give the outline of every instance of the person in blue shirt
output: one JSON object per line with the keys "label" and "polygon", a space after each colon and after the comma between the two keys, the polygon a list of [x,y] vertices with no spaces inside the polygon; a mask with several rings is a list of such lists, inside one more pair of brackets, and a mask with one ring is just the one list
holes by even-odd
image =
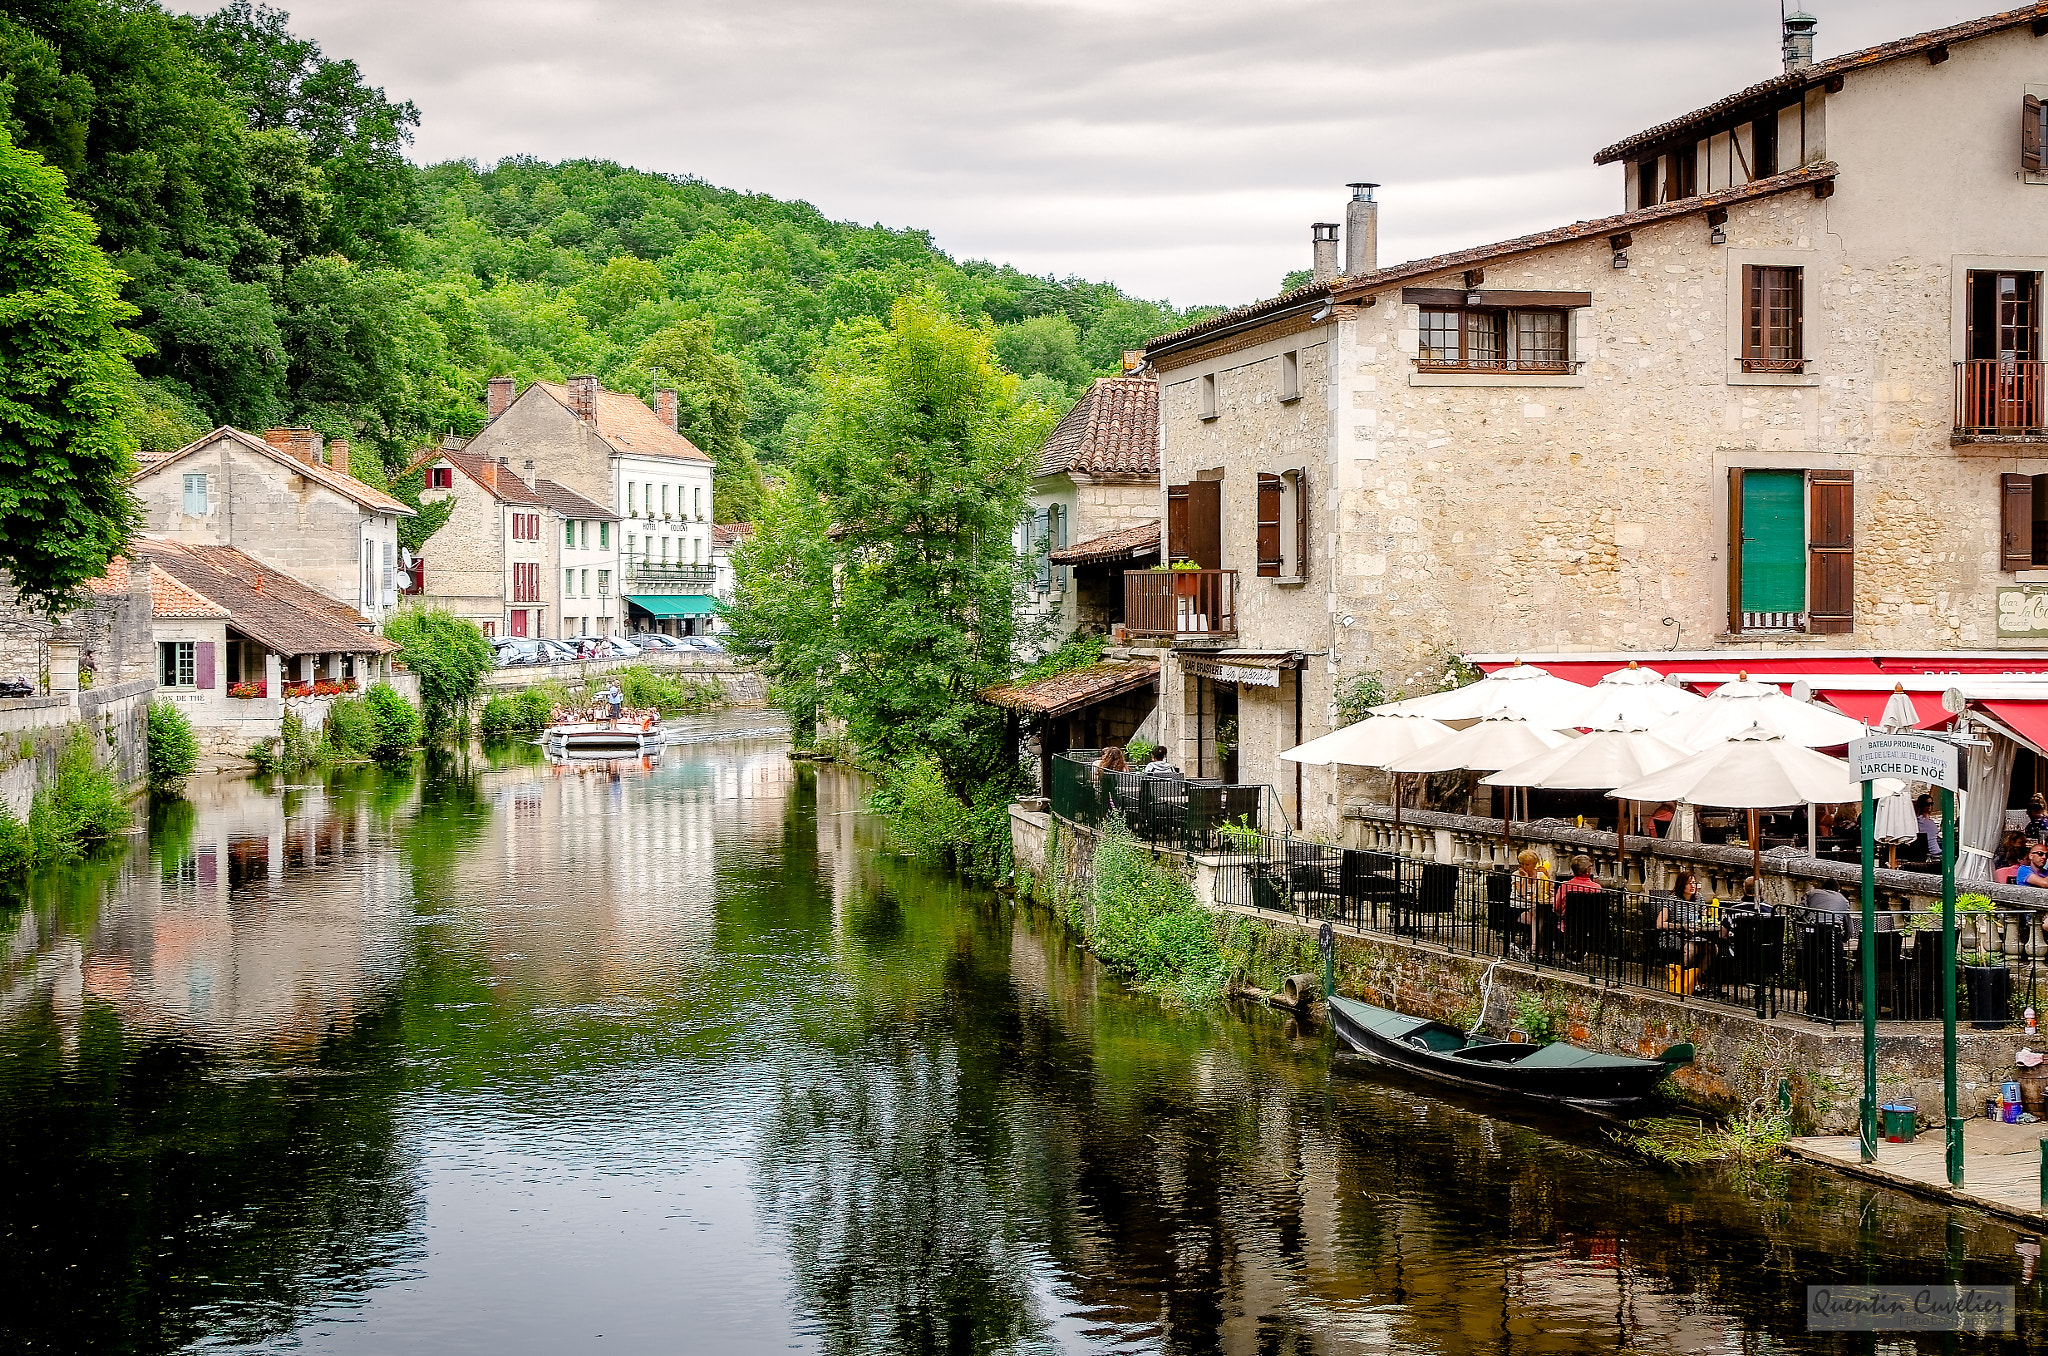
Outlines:
{"label": "person in blue shirt", "polygon": [[2031,848],[2026,862],[2020,866],[2014,877],[2014,884],[2048,888],[2048,844],[2035,843]]}

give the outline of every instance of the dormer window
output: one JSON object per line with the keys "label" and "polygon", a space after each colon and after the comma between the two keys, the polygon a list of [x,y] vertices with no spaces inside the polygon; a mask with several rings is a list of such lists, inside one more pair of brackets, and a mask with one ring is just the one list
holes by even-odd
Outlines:
{"label": "dormer window", "polygon": [[428,488],[435,489],[452,489],[452,468],[445,466],[429,467],[428,474]]}

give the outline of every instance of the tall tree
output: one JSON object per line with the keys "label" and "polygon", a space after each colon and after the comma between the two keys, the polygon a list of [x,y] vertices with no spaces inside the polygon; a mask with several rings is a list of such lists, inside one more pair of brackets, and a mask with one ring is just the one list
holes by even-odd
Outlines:
{"label": "tall tree", "polygon": [[136,313],[118,297],[118,276],[94,242],[95,227],[66,199],[64,176],[0,133],[0,564],[24,601],[54,610],[70,602],[81,584],[100,575],[140,522],[140,511],[125,485],[134,467],[135,441],[125,422],[136,411],[130,357],[147,346],[121,325]]}
{"label": "tall tree", "polygon": [[760,532],[740,553],[736,604],[729,617],[741,650],[766,659],[773,680],[787,688],[815,685],[823,711],[842,720],[861,748],[888,763],[929,756],[961,797],[1004,768],[1000,713],[974,699],[978,691],[1009,676],[1021,566],[1011,538],[1026,504],[1032,453],[1046,429],[1040,409],[1017,401],[1017,381],[994,362],[989,327],[964,324],[933,293],[896,301],[886,327],[868,319],[843,326],[819,368],[822,407]]}
{"label": "tall tree", "polygon": [[681,323],[657,332],[641,345],[624,375],[628,387],[673,388],[678,394],[678,429],[714,461],[714,519],[722,523],[753,521],[759,512],[764,489],[761,468],[743,433],[748,411],[741,365],[715,348],[713,325],[701,320]]}

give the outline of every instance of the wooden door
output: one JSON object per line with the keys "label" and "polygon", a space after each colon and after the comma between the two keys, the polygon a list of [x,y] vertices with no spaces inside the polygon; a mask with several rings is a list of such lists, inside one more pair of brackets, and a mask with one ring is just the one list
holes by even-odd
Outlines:
{"label": "wooden door", "polygon": [[516,637],[527,637],[528,633],[527,611],[523,609],[514,609],[510,612],[509,635]]}

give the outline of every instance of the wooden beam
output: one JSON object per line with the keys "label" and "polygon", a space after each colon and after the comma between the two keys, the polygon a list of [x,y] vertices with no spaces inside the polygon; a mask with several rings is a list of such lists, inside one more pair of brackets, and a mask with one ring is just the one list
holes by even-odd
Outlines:
{"label": "wooden beam", "polygon": [[[1591,292],[1487,290],[1476,293],[1480,299],[1476,304],[1482,307],[1523,308],[1570,308],[1591,306]],[[1404,287],[1400,298],[1403,304],[1443,308],[1467,307],[1470,293],[1467,289]]]}
{"label": "wooden beam", "polygon": [[1813,194],[1816,199],[1824,200],[1832,196],[1835,190],[1834,180],[1825,180],[1815,184],[1813,188]]}
{"label": "wooden beam", "polygon": [[1707,221],[1710,226],[1716,227],[1724,225],[1729,215],[1728,209],[1724,207],[1716,207],[1709,210],[1707,214]]}
{"label": "wooden beam", "polygon": [[1483,269],[1472,269],[1465,271],[1463,276],[1466,289],[1476,289],[1484,282],[1485,274]]}
{"label": "wooden beam", "polygon": [[1939,65],[1949,59],[1949,47],[1945,44],[1940,44],[1928,49],[1927,56],[1930,65]]}
{"label": "wooden beam", "polygon": [[2035,19],[2031,25],[2031,33],[2037,37],[2048,36],[2048,18]]}
{"label": "wooden beam", "polygon": [[1823,85],[1824,92],[1831,94],[1840,93],[1844,87],[1845,77],[1839,73],[1828,78]]}
{"label": "wooden beam", "polygon": [[1632,232],[1622,231],[1609,236],[1610,247],[1617,252],[1628,249],[1632,243]]}

